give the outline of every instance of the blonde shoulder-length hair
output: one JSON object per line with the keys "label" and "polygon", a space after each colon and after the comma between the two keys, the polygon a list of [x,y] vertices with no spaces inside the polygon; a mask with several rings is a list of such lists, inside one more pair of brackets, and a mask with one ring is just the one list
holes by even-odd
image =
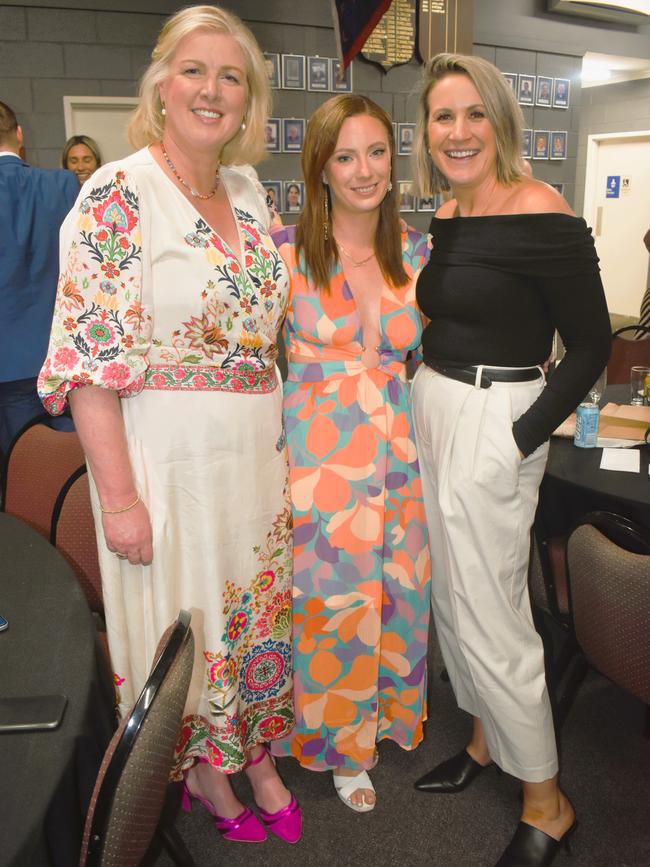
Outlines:
{"label": "blonde shoulder-length hair", "polygon": [[334,239],[329,215],[332,205],[329,188],[322,179],[325,166],[335,150],[341,128],[346,119],[366,114],[380,121],[385,130],[391,158],[391,189],[387,191],[379,207],[379,217],[374,243],[375,252],[384,278],[394,287],[404,286],[409,280],[403,264],[400,224],[394,165],[395,149],[392,122],[385,110],[368,98],[354,94],[338,94],[319,106],[308,122],[301,159],[305,188],[305,204],[296,228],[296,259],[299,263],[304,254],[304,274],[320,291],[329,292],[331,271],[338,258],[338,249]]}
{"label": "blonde shoulder-length hair", "polygon": [[424,66],[419,89],[416,131],[413,152],[413,163],[417,189],[420,196],[429,197],[439,192],[449,191],[450,186],[445,176],[436,168],[429,153],[427,131],[429,116],[429,94],[435,85],[450,74],[464,74],[471,80],[479,94],[484,105],[488,119],[494,131],[496,144],[496,175],[499,183],[508,186],[520,179],[523,172],[523,162],[521,154],[524,117],[513,92],[500,70],[488,61],[480,57],[448,53],[440,53],[431,58]]}
{"label": "blonde shoulder-length hair", "polygon": [[97,168],[101,167],[102,163],[101,153],[98,145],[95,140],[89,136],[82,134],[71,136],[66,142],[63,149],[61,157],[61,162],[62,168],[67,169],[68,156],[71,149],[78,145],[84,145],[90,150],[95,159]]}
{"label": "blonde shoulder-length hair", "polygon": [[153,143],[162,137],[164,126],[159,85],[167,76],[176,50],[182,39],[198,31],[206,31],[231,36],[238,44],[243,53],[245,60],[248,100],[245,116],[245,126],[225,145],[221,154],[221,161],[224,165],[241,164],[257,164],[265,155],[265,128],[271,105],[271,92],[263,55],[252,33],[237,16],[214,6],[203,5],[184,8],[168,19],[161,31],[152,55],[152,61],[141,80],[139,92],[139,104],[129,125],[128,134],[131,144],[138,149]]}

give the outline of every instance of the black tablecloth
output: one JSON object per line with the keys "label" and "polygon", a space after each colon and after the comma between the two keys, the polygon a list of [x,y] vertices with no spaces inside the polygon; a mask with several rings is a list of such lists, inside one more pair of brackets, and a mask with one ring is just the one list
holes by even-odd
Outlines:
{"label": "black tablecloth", "polygon": [[9,621],[9,628],[0,634],[0,696],[25,696],[63,693],[69,699],[62,722],[56,730],[0,733],[0,863],[6,867],[67,867],[78,863],[84,815],[102,757],[112,733],[114,721],[112,688],[108,668],[98,645],[94,622],[82,591],[68,564],[47,541],[19,520],[0,513],[0,614]]}
{"label": "black tablecloth", "polygon": [[[602,470],[600,466],[602,448],[581,449],[573,445],[573,439],[553,437],[551,441],[548,462],[540,493],[540,516],[548,535],[564,535],[576,520],[589,511],[601,509],[618,513],[630,518],[650,529],[650,478],[648,471],[650,456],[650,445],[639,446],[641,471],[636,473]],[[629,400],[629,385],[609,386],[605,391],[601,406],[609,402],[624,404]]]}

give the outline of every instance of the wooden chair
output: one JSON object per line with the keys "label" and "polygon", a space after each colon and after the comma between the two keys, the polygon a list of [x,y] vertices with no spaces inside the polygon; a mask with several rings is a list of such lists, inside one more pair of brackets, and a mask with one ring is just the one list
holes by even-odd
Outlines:
{"label": "wooden chair", "polygon": [[91,610],[103,618],[104,612],[101,578],[94,522],[91,505],[87,467],[83,465],[75,470],[66,481],[60,491],[54,505],[51,525],[50,540],[61,552],[71,565],[85,593]]}
{"label": "wooden chair", "polygon": [[641,699],[646,705],[645,737],[650,737],[650,589],[650,532],[621,516],[603,512],[595,512],[584,517],[568,537],[567,558],[569,567],[571,612],[576,639],[584,658],[567,687],[565,701],[570,707],[589,665],[597,670],[619,686]]}
{"label": "wooden chair", "polygon": [[188,612],[181,611],[176,622],[166,631],[160,641],[151,673],[129,717],[122,721],[108,748],[101,766],[87,815],[79,867],[139,867],[156,831],[175,864],[189,865],[193,863],[179,836],[172,828],[161,828],[159,823],[167,791],[175,746],[180,729],[192,672],[194,655],[194,641]]}
{"label": "wooden chair", "polygon": [[635,365],[650,367],[650,329],[640,324],[620,328],[613,333],[610,357],[607,367],[607,385],[630,383],[630,368]]}
{"label": "wooden chair", "polygon": [[50,537],[53,508],[60,490],[73,471],[86,461],[76,432],[64,432],[48,427],[49,415],[36,418],[20,431],[10,446],[5,461],[3,480],[2,510],[24,521],[46,537]]}

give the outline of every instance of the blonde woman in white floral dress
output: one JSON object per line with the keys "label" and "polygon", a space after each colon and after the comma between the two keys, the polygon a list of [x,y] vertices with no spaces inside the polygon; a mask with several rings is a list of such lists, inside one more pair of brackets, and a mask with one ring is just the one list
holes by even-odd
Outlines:
{"label": "blonde woman in white floral dress", "polygon": [[[286,735],[293,725],[291,682],[291,530],[281,389],[275,366],[277,333],[287,302],[288,274],[268,234],[269,217],[262,190],[253,173],[233,163],[254,162],[262,155],[269,93],[263,58],[250,32],[234,17],[214,7],[196,7],[179,11],[164,27],[141,86],[141,102],[129,132],[139,152],[99,169],[84,187],[61,232],[61,274],[48,355],[40,376],[40,395],[50,413],[60,413],[69,399],[91,474],[110,651],[123,714],[132,705],[147,678],[159,637],[182,607],[191,611],[197,651],[173,778],[184,779],[186,804],[196,797],[211,812],[224,838],[247,842],[262,841],[269,830],[291,843],[300,837],[300,808],[281,781],[261,744]],[[262,823],[233,793],[227,776],[246,767]]]}

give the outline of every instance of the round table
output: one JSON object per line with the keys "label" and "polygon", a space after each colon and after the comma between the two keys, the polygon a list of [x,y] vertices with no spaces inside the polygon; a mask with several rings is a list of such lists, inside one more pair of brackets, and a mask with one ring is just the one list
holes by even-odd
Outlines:
{"label": "round table", "polygon": [[[547,466],[540,493],[540,513],[548,535],[563,535],[579,517],[592,510],[605,510],[619,513],[650,529],[650,477],[648,473],[650,458],[650,446],[640,445],[640,473],[611,471],[599,469],[603,448],[582,449],[575,446],[570,438],[552,437]],[[600,407],[609,402],[623,404],[629,400],[629,385],[606,387]]]}
{"label": "round table", "polygon": [[115,725],[114,696],[109,669],[98,645],[96,628],[84,595],[70,567],[57,550],[25,523],[0,513],[0,612],[10,624],[0,635],[0,694],[4,696],[33,696],[62,693],[69,699],[61,724],[55,730],[0,732],[0,860],[5,867],[43,867],[78,864],[83,821],[99,766]]}

